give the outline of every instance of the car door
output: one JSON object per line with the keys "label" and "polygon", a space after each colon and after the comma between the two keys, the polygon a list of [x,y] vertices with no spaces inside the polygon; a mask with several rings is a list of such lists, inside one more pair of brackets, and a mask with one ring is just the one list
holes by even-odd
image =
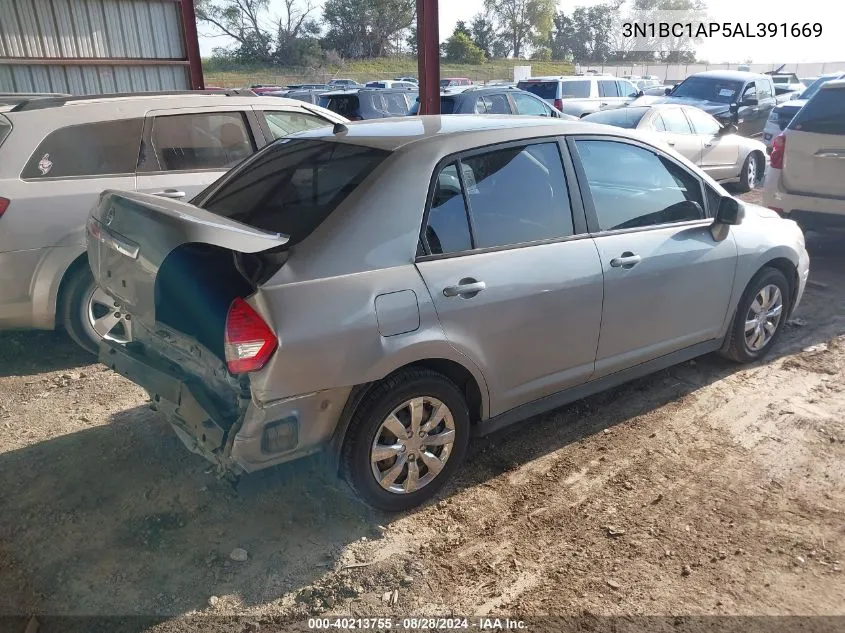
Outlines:
{"label": "car door", "polygon": [[264,138],[257,126],[251,106],[233,106],[224,108],[218,107],[191,108],[151,111],[147,113],[143,140],[136,177],[136,187],[139,192],[159,195],[170,198],[188,200],[256,150],[259,144],[264,144]]}
{"label": "car door", "polygon": [[712,116],[697,108],[691,107],[689,108],[682,108],[700,141],[702,147],[700,157],[699,166],[714,179],[719,180],[736,177],[741,167],[739,163],[739,145],[734,134],[721,135],[722,127]]}
{"label": "car door", "polygon": [[571,166],[567,177],[561,162],[560,145],[553,139],[517,143],[480,150],[447,160],[436,170],[422,237],[426,254],[417,259],[417,266],[432,297],[447,339],[481,368],[489,385],[492,416],[588,380],[593,373],[602,302],[602,269],[595,247],[586,235],[581,203],[577,192],[570,196]]}
{"label": "car door", "polygon": [[610,79],[597,80],[600,100],[600,109],[613,109],[622,106],[618,86],[616,80]]}
{"label": "car door", "polygon": [[578,137],[569,140],[587,213],[587,221],[602,262],[604,273],[604,297],[601,331],[596,360],[595,379],[670,353],[716,339],[729,315],[730,300],[737,261],[737,248],[731,233],[722,241],[713,240],[701,179],[675,160],[648,145],[616,137]]}
{"label": "car door", "polygon": [[754,125],[755,135],[762,133],[771,112],[777,103],[776,97],[774,91],[774,85],[771,79],[765,78],[756,81],[758,104],[755,114],[755,123]]}
{"label": "car door", "polygon": [[758,130],[759,108],[757,101],[757,89],[755,81],[750,81],[744,88],[738,104],[737,119],[737,124],[740,135],[748,137],[754,136],[762,132],[763,125],[761,123]]}
{"label": "car door", "polygon": [[658,108],[658,113],[665,128],[662,136],[666,144],[695,164],[700,164],[703,143],[700,137],[694,133],[689,121],[679,106]]}

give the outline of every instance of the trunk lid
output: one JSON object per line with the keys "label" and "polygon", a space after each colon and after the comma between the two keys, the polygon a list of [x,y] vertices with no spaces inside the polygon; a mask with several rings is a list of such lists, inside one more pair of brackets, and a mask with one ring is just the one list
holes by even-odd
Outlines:
{"label": "trunk lid", "polygon": [[815,96],[802,108],[790,123],[785,134],[786,141],[782,181],[787,190],[793,193],[825,196],[830,198],[845,199],[845,82],[837,81],[825,84]]}
{"label": "trunk lid", "polygon": [[170,253],[184,244],[205,244],[243,253],[257,253],[285,245],[288,241],[287,236],[254,228],[187,203],[146,194],[107,190],[101,194],[89,217],[87,235],[89,261],[96,283],[114,299],[118,309],[123,310],[149,329],[153,329],[156,322],[156,279],[160,268]]}

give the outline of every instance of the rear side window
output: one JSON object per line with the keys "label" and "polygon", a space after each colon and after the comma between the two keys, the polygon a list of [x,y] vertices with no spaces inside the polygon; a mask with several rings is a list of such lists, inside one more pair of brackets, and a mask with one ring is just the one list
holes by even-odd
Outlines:
{"label": "rear side window", "polygon": [[403,116],[408,113],[408,103],[406,99],[406,95],[399,93],[388,93],[380,95],[382,102],[382,106],[380,109],[387,112],[392,115]]}
{"label": "rear side window", "polygon": [[599,93],[600,97],[616,97],[620,96],[619,93],[618,86],[616,81],[608,80],[602,80],[598,82],[599,86]]}
{"label": "rear side window", "polygon": [[320,117],[313,115],[295,112],[275,111],[265,111],[263,114],[272,135],[276,139],[298,132],[320,127],[324,127],[332,123]]}
{"label": "rear side window", "polygon": [[835,89],[822,89],[804,106],[792,120],[788,127],[795,130],[800,131],[826,134],[845,135],[845,89],[839,88]]}
{"label": "rear side window", "polygon": [[591,84],[589,80],[577,80],[575,81],[564,81],[560,83],[561,89],[561,98],[589,98],[591,95]]}
{"label": "rear side window", "polygon": [[158,116],[153,119],[150,135],[151,151],[145,153],[142,162],[142,171],[191,171],[207,169],[223,169],[233,166],[254,152],[255,147],[243,114],[239,112],[213,112]]}
{"label": "rear side window", "polygon": [[532,81],[522,81],[518,83],[518,87],[523,90],[530,92],[543,99],[553,100],[558,97],[557,93],[558,85],[557,81],[536,82]]}
{"label": "rear side window", "polygon": [[670,108],[662,109],[660,113],[667,132],[679,134],[691,134],[692,130],[686,117],[680,108]]}
{"label": "rear side window", "polygon": [[502,94],[493,94],[491,95],[487,95],[483,97],[484,103],[488,114],[512,114],[511,109],[506,95]]}
{"label": "rear side window", "polygon": [[[341,96],[334,96],[327,99],[327,103],[323,106],[331,111],[346,117],[356,114],[359,108],[359,100],[357,95],[343,95]],[[322,100],[320,105],[323,105]]]}
{"label": "rear side window", "polygon": [[284,139],[268,146],[238,168],[223,185],[200,205],[207,210],[263,230],[282,233],[290,237],[289,245],[293,246],[307,237],[362,183],[390,153],[383,150],[353,145],[304,139]]}
{"label": "rear side window", "polygon": [[11,125],[7,119],[0,114],[0,146],[11,131]]}
{"label": "rear side window", "polygon": [[139,118],[74,125],[59,129],[49,134],[40,144],[28,161],[21,175],[23,179],[57,178],[130,174],[135,174],[144,120]]}
{"label": "rear side window", "polygon": [[[557,143],[541,143],[524,146],[510,147],[472,156],[443,168],[438,176],[426,231],[426,240],[432,254],[456,252],[471,248],[485,248],[511,245],[571,236],[574,232],[568,190]],[[467,244],[466,200],[471,220],[471,245]],[[459,168],[462,178],[458,177]]]}
{"label": "rear side window", "polygon": [[524,115],[545,116],[549,116],[549,111],[546,105],[542,102],[532,97],[518,93],[513,93],[512,97],[516,105],[519,114]]}

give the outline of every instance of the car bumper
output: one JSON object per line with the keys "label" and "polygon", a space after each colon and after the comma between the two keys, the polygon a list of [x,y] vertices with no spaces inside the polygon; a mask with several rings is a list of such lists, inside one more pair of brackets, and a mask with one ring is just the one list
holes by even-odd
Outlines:
{"label": "car bumper", "polygon": [[766,175],[763,194],[763,206],[777,210],[782,216],[797,220],[805,228],[838,226],[845,227],[845,199],[796,194],[785,191],[781,183],[781,174],[782,170],[769,168]]}
{"label": "car bumper", "polygon": [[140,353],[124,346],[105,343],[101,348],[100,361],[146,390],[150,395],[153,409],[162,413],[187,448],[217,465],[221,471],[237,475],[251,472],[318,452],[329,445],[351,389],[340,389],[306,394],[269,403],[259,403],[249,399],[238,413],[222,411],[198,379],[181,373],[176,366],[153,353]]}
{"label": "car bumper", "polygon": [[804,294],[809,276],[810,268],[810,257],[805,247],[800,249],[799,254],[799,261],[797,269],[798,277],[798,286],[793,304],[791,308],[791,313],[794,313],[800,304]]}
{"label": "car bumper", "polygon": [[[43,253],[43,249],[33,249],[0,253],[0,329],[12,329],[41,327],[45,326],[44,319],[34,313],[34,305],[32,297],[33,278],[39,266]],[[47,324],[49,329],[53,325]]]}
{"label": "car bumper", "polygon": [[782,131],[777,123],[769,122],[767,122],[762,135],[761,140],[766,146],[767,150],[771,152],[771,147],[773,139]]}

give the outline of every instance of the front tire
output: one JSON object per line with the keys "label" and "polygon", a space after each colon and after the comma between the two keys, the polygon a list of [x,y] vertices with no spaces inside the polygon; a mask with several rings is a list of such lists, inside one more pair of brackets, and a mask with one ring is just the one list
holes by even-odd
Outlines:
{"label": "front tire", "polygon": [[739,187],[740,191],[744,193],[752,190],[756,187],[758,179],[762,173],[762,166],[765,165],[764,159],[755,152],[751,152],[747,157],[743,164],[740,174]]}
{"label": "front tire", "polygon": [[454,383],[441,374],[428,370],[407,370],[398,373],[379,384],[366,395],[358,407],[349,425],[341,457],[341,470],[349,485],[364,502],[377,509],[388,512],[400,512],[419,505],[430,499],[451,479],[465,457],[469,441],[470,425],[469,413],[464,396]]}
{"label": "front tire", "polygon": [[63,290],[62,319],[65,328],[71,339],[91,354],[98,355],[100,342],[105,338],[118,343],[124,343],[131,339],[130,325],[125,316],[116,311],[113,300],[96,286],[89,266],[86,264],[71,272]]}
{"label": "front tire", "polygon": [[791,295],[789,282],[780,270],[773,268],[763,268],[752,280],[747,287],[738,305],[734,321],[731,327],[729,344],[724,352],[725,356],[737,362],[748,363],[761,359],[770,352],[780,335],[791,308]]}

